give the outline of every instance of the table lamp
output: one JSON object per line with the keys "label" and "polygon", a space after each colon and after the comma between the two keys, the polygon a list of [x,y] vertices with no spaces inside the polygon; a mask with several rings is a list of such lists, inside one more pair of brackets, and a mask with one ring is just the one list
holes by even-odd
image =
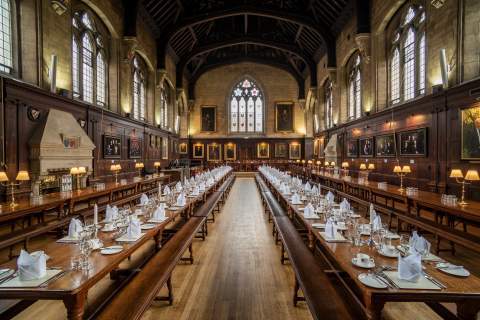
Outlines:
{"label": "table lamp", "polygon": [[15,180],[21,182],[17,183],[12,182],[8,183],[9,179],[7,175],[3,170],[1,173],[0,171],[0,182],[2,183],[6,183],[8,184],[6,185],[11,187],[11,201],[10,206],[12,209],[18,205],[19,204],[15,202],[15,198],[14,196],[15,192],[14,187],[20,185],[22,181],[28,181],[30,180],[29,175],[27,171],[20,171],[18,172]]}
{"label": "table lamp", "polygon": [[138,162],[136,163],[135,164],[135,169],[137,169],[139,174],[139,177],[141,177],[141,172],[144,167],[144,166],[143,162]]}
{"label": "table lamp", "polygon": [[112,164],[110,167],[110,171],[114,172],[115,178],[115,184],[118,184],[118,174],[121,169],[122,169],[120,164]]}
{"label": "table lamp", "polygon": [[411,169],[409,165],[405,165],[402,167],[398,165],[396,165],[393,170],[393,173],[400,177],[400,188],[397,190],[401,192],[405,191],[405,189],[403,186],[403,179],[407,174],[411,173]]}
{"label": "table lamp", "polygon": [[348,173],[349,163],[345,161],[343,162],[342,162],[341,166],[343,170],[345,176],[348,176]]}
{"label": "table lamp", "polygon": [[479,174],[477,170],[468,170],[464,178],[462,171],[459,169],[452,169],[451,173],[450,174],[450,178],[455,178],[457,183],[461,184],[462,186],[462,191],[461,200],[458,204],[463,206],[468,204],[465,200],[465,185],[467,184],[471,184],[471,182],[465,182],[468,181],[479,181],[480,179]]}
{"label": "table lamp", "polygon": [[154,162],[154,167],[156,168],[157,174],[157,175],[159,174],[159,170],[161,165],[161,163],[157,161],[158,162]]}
{"label": "table lamp", "polygon": [[359,167],[360,170],[367,170],[367,167],[365,163],[361,163]]}

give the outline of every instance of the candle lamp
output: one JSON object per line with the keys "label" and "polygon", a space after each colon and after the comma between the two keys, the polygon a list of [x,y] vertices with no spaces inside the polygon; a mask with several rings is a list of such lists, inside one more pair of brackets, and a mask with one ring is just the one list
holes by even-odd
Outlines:
{"label": "candle lamp", "polygon": [[15,198],[14,196],[15,192],[14,188],[15,186],[19,186],[22,182],[23,181],[29,181],[30,179],[28,172],[29,171],[18,171],[17,175],[15,180],[20,182],[16,183],[12,182],[9,182],[9,179],[7,175],[4,171],[0,172],[0,182],[2,183],[6,183],[6,186],[10,186],[11,190],[11,201],[10,206],[12,209],[19,205],[15,202]]}
{"label": "candle lamp", "polygon": [[80,171],[78,167],[72,167],[70,170],[70,176],[71,174],[74,180],[75,178],[76,188],[77,189],[79,189],[79,181],[78,176],[80,175]]}
{"label": "candle lamp", "polygon": [[346,162],[342,162],[341,166],[343,170],[344,175],[345,177],[348,176],[349,170],[349,163],[345,161]]}
{"label": "candle lamp", "polygon": [[158,162],[154,162],[154,167],[156,168],[157,174],[157,175],[159,174],[159,170],[161,165],[161,163],[157,161]]}
{"label": "candle lamp", "polygon": [[405,191],[405,189],[403,186],[403,179],[407,174],[411,173],[411,169],[409,165],[405,165],[402,167],[398,165],[396,165],[393,170],[393,173],[400,177],[400,188],[397,190],[401,192]]}
{"label": "candle lamp", "polygon": [[317,169],[317,173],[319,173],[320,169],[321,161],[319,160],[316,161]]}
{"label": "candle lamp", "polygon": [[114,173],[115,177],[115,184],[118,184],[118,174],[121,169],[122,169],[120,164],[112,164],[110,167],[110,171],[112,171]]}
{"label": "candle lamp", "polygon": [[144,167],[144,166],[143,162],[138,162],[136,163],[135,164],[135,169],[137,169],[139,174],[139,177],[141,177],[141,172]]}
{"label": "candle lamp", "polygon": [[458,169],[452,169],[451,173],[450,174],[450,178],[455,178],[456,182],[462,185],[461,201],[458,204],[464,206],[468,204],[465,200],[465,185],[470,184],[472,183],[466,181],[479,181],[480,179],[479,174],[477,170],[468,170],[464,177],[463,174],[462,170]]}

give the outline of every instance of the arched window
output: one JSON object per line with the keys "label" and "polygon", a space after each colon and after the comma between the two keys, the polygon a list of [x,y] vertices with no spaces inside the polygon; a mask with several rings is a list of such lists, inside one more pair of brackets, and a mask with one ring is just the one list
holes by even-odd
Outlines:
{"label": "arched window", "polygon": [[143,121],[145,120],[146,98],[146,85],[145,64],[139,56],[135,56],[133,60],[133,118],[137,120]]}
{"label": "arched window", "polygon": [[12,73],[13,69],[13,42],[12,38],[13,34],[12,29],[12,20],[13,15],[10,0],[0,0],[0,65],[0,72],[7,73]]}
{"label": "arched window", "polygon": [[235,133],[259,133],[263,132],[264,116],[264,95],[254,80],[247,78],[245,78],[234,86],[230,98],[230,132]]}
{"label": "arched window", "polygon": [[96,23],[90,14],[85,11],[78,11],[74,13],[72,23],[73,27],[72,48],[72,79],[73,97],[104,108],[107,104],[108,72],[107,54],[104,42],[104,37],[99,29],[102,29],[101,23]]}
{"label": "arched window", "polygon": [[325,126],[327,129],[333,126],[333,88],[332,83],[329,79],[325,84],[324,86],[325,98],[325,104],[324,102],[325,108]]}
{"label": "arched window", "polygon": [[359,54],[357,53],[350,58],[348,70],[348,116],[349,120],[357,119],[361,117],[362,113],[362,97],[361,92],[362,88],[361,83],[361,59]]}
{"label": "arched window", "polygon": [[389,73],[390,103],[393,105],[403,101],[407,101],[425,93],[426,46],[425,45],[425,9],[421,6],[408,5],[405,10],[400,10],[390,23],[389,32],[392,36],[389,63],[390,64]]}

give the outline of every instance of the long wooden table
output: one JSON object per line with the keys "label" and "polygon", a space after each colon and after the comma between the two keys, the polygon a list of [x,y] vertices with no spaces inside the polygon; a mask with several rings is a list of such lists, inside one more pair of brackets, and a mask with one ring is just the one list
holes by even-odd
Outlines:
{"label": "long wooden table", "polygon": [[[204,193],[194,198],[187,196],[187,204],[182,209],[173,211],[166,209],[166,215],[168,219],[149,230],[142,230],[146,234],[134,243],[116,243],[115,239],[117,235],[113,233],[99,231],[98,235],[105,247],[115,244],[123,245],[124,251],[114,255],[103,255],[97,251],[92,252],[89,260],[93,268],[87,272],[79,271],[71,271],[70,263],[72,258],[78,256],[80,253],[77,245],[73,244],[58,243],[54,241],[48,243],[42,250],[52,258],[47,263],[47,267],[56,267],[66,271],[63,276],[51,282],[45,287],[23,288],[0,288],[0,299],[47,300],[62,300],[67,310],[68,318],[78,320],[83,318],[88,291],[103,278],[116,269],[120,263],[126,259],[149,240],[155,240],[157,251],[160,246],[163,230],[176,216],[183,215],[187,220],[194,205],[200,201],[204,201],[205,197],[218,187],[228,177],[229,173],[213,185],[206,189]],[[3,268],[11,268],[16,269],[16,259],[0,266]]]}
{"label": "long wooden table", "polygon": [[[384,305],[388,302],[424,302],[431,306],[434,310],[443,309],[439,302],[454,302],[457,306],[457,316],[461,319],[475,319],[480,307],[480,279],[472,274],[466,278],[455,277],[443,273],[430,264],[426,264],[426,272],[446,285],[448,288],[436,291],[428,290],[375,289],[363,285],[358,279],[358,275],[367,271],[352,265],[353,252],[351,243],[333,243],[325,241],[317,229],[312,227],[313,223],[322,222],[318,219],[305,219],[299,208],[304,206],[294,205],[261,174],[271,190],[287,209],[291,217],[295,217],[301,221],[308,231],[309,245],[310,249],[314,250],[317,243],[322,250],[320,252],[326,260],[330,266],[331,270],[350,293],[357,295],[369,313],[369,317],[373,319],[380,319]],[[377,253],[375,249],[365,246],[360,248],[360,251],[374,257],[376,265],[396,267],[398,261],[394,258],[387,258]],[[362,218],[361,222],[369,223],[367,219]]]}

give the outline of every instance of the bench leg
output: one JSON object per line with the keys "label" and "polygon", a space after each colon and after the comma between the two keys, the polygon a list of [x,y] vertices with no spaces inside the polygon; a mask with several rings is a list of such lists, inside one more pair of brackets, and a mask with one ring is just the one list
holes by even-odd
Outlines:
{"label": "bench leg", "polygon": [[298,292],[300,288],[299,285],[297,278],[295,277],[294,295],[293,296],[293,304],[296,308],[298,301],[305,301],[305,298],[298,295]]}
{"label": "bench leg", "polygon": [[166,284],[168,292],[168,295],[164,297],[155,297],[154,301],[168,301],[169,305],[173,305],[173,298],[174,300],[173,294],[173,290],[171,282],[171,275],[167,280]]}
{"label": "bench leg", "polygon": [[188,248],[189,252],[189,257],[187,258],[183,258],[182,256],[181,260],[184,261],[189,261],[191,265],[192,264],[194,263],[193,252],[193,244],[191,243]]}
{"label": "bench leg", "polygon": [[285,248],[283,242],[281,244],[281,264],[284,264],[285,261],[289,260],[289,258],[285,256]]}

